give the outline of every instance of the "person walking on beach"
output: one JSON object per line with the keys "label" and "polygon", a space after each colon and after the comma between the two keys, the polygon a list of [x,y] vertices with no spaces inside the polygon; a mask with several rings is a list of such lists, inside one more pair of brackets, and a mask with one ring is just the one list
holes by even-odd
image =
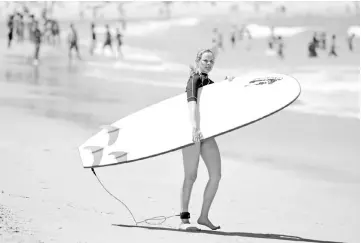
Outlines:
{"label": "person walking on beach", "polygon": [[69,47],[68,54],[70,61],[72,58],[72,51],[74,48],[77,54],[77,57],[80,61],[81,59],[81,57],[79,52],[78,41],[78,34],[73,24],[71,22],[70,26],[70,30],[68,36],[68,45]]}
{"label": "person walking on beach", "polygon": [[114,52],[112,46],[112,36],[110,32],[109,25],[106,25],[106,32],[105,41],[103,47],[103,56],[104,54],[105,48],[108,47],[109,47],[112,52]]}
{"label": "person walking on beach", "polygon": [[14,15],[10,15],[7,22],[8,32],[8,48],[12,47],[11,46],[12,40],[13,40],[14,24]]}
{"label": "person walking on beach", "polygon": [[273,25],[270,29],[270,35],[268,39],[268,46],[269,50],[272,50],[276,39],[274,31],[274,27]]}
{"label": "person walking on beach", "polygon": [[34,58],[34,65],[38,65],[39,61],[39,57],[40,47],[42,40],[42,34],[39,28],[39,26],[38,21],[35,21],[34,24],[34,28],[33,32],[34,38],[35,49]]}
{"label": "person walking on beach", "polygon": [[232,47],[234,48],[236,44],[236,36],[237,32],[237,28],[234,24],[233,28],[230,33],[230,39]]}
{"label": "person walking on beach", "polygon": [[336,34],[332,35],[331,44],[330,53],[329,51],[329,56],[333,56],[336,57],[338,56],[336,52],[336,35],[334,35]]}
{"label": "person walking on beach", "polygon": [[278,48],[277,53],[280,59],[284,59],[284,42],[282,37],[280,36],[278,36],[277,40]]}
{"label": "person walking on beach", "polygon": [[24,18],[22,14],[20,13],[18,13],[18,22],[17,29],[16,33],[17,31],[18,42],[20,42],[20,43],[24,41],[24,28],[25,30]]}
{"label": "person walking on beach", "polygon": [[32,43],[33,42],[35,41],[34,32],[33,33],[34,29],[35,23],[36,22],[35,17],[32,13],[30,16],[29,26],[28,24],[29,39]]}
{"label": "person walking on beach", "polygon": [[[192,128],[192,139],[194,143],[193,145],[183,148],[182,151],[184,170],[184,179],[181,194],[181,211],[180,216],[181,222],[180,229],[189,230],[198,230],[198,228],[190,223],[189,203],[193,186],[196,179],[200,156],[201,156],[207,168],[209,176],[209,180],[204,192],[202,208],[200,216],[197,221],[198,224],[206,226],[213,230],[220,229],[220,226],[216,226],[210,221],[208,216],[211,205],[216,194],[221,177],[221,159],[219,150],[215,139],[211,138],[204,140],[201,132],[201,128],[199,124],[199,108],[198,106],[200,97],[198,95],[198,88],[215,83],[207,77],[213,67],[215,59],[214,53],[209,49],[198,51],[195,62],[196,67],[190,66],[191,70],[186,89],[188,106]],[[227,80],[232,81],[234,77],[231,77]]]}
{"label": "person walking on beach", "polygon": [[315,48],[319,48],[319,41],[317,32],[314,32],[314,35],[312,41],[314,42],[315,46]]}
{"label": "person walking on beach", "polygon": [[94,53],[94,51],[96,47],[97,42],[95,28],[95,24],[93,23],[91,23],[91,36],[92,36],[91,38],[90,53],[92,56]]}
{"label": "person walking on beach", "polygon": [[320,42],[321,46],[320,46],[322,50],[326,50],[327,46],[326,47],[327,36],[326,32],[322,32],[320,38]]}
{"label": "person walking on beach", "polygon": [[315,34],[314,36],[310,42],[309,41],[308,48],[308,57],[313,58],[318,57],[317,48],[318,43],[316,37],[315,39]]}
{"label": "person walking on beach", "polygon": [[123,58],[123,55],[121,51],[122,41],[122,34],[120,32],[119,28],[117,28],[116,31],[117,48],[117,53],[116,51],[117,58],[116,56],[117,60],[119,57]]}
{"label": "person walking on beach", "polygon": [[53,19],[52,21],[51,30],[53,41],[53,45],[59,45],[61,41],[60,32],[60,28],[59,24],[57,20]]}
{"label": "person walking on beach", "polygon": [[353,52],[353,41],[355,37],[355,34],[353,33],[347,37],[347,39],[349,51]]}

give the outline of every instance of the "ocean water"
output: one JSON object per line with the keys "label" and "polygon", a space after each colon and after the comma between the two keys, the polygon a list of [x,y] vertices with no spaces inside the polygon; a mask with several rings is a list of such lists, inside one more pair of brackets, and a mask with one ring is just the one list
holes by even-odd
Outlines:
{"label": "ocean water", "polygon": [[[252,50],[248,52],[244,48],[246,44],[241,42],[237,50],[230,49],[227,32],[223,31],[226,51],[220,53],[210,77],[216,81],[221,80],[225,75],[242,76],[247,75],[251,76],[276,72],[289,74],[297,79],[301,83],[302,93],[297,102],[288,108],[295,111],[325,115],[359,118],[359,79],[360,75],[359,60],[359,53],[349,54],[345,47],[338,48],[342,56],[337,60],[333,60],[327,57],[326,53],[321,53],[319,60],[311,61],[304,55],[305,51],[299,49],[300,44],[305,45],[305,40],[312,37],[314,26],[276,26],[276,34],[281,34],[285,39],[286,48],[285,53],[288,57],[293,54],[294,58],[281,61],[275,56],[267,56],[266,39],[270,32],[269,26],[254,23],[248,25],[254,40],[247,42],[252,45]],[[125,33],[125,44],[122,50],[125,58],[117,61],[113,59],[114,55],[110,50],[105,50],[104,55],[110,59],[106,62],[95,59],[87,62],[89,68],[85,75],[92,77],[104,78],[110,82],[131,82],[155,86],[179,88],[182,93],[187,79],[189,67],[196,52],[200,48],[210,46],[212,36],[211,31],[211,25],[205,19],[187,18],[189,17],[170,21],[152,21],[130,25]],[[357,26],[350,26],[344,29],[344,34],[357,31]],[[102,43],[98,43],[96,55],[103,56]],[[89,46],[90,40],[84,39],[80,42],[84,46]],[[103,34],[104,28],[98,27],[98,33]],[[112,26],[112,32],[116,26]],[[121,74],[121,78],[116,74]]]}
{"label": "ocean water", "polygon": [[[234,19],[208,17],[204,16],[194,17],[187,16],[166,20],[145,20],[129,23],[127,29],[123,30],[121,24],[113,22],[109,24],[113,34],[118,26],[124,36],[124,45],[121,49],[125,59],[115,60],[114,53],[107,48],[103,54],[102,41],[105,29],[103,25],[98,24],[96,29],[100,40],[97,45],[94,58],[85,57],[85,61],[81,65],[82,74],[88,77],[99,78],[109,83],[118,82],[127,82],[162,87],[173,87],[183,93],[189,70],[189,64],[193,64],[196,52],[200,49],[212,47],[213,28],[217,27],[223,34],[225,50],[219,52],[214,68],[210,76],[215,81],[223,79],[226,75],[241,76],[254,76],[258,74],[277,73],[284,73],[295,77],[301,84],[302,92],[298,100],[288,108],[298,112],[302,112],[343,117],[359,118],[359,81],[360,77],[359,44],[359,37],[354,40],[357,44],[355,53],[348,53],[345,39],[348,33],[359,33],[360,27],[347,21],[340,21],[340,26],[301,25],[297,23],[285,23],[275,26],[275,34],[284,36],[285,46],[285,60],[280,60],[267,49],[267,38],[270,32],[270,27],[264,23],[247,21],[247,25],[253,37],[253,41],[238,41],[235,49],[231,48],[229,40],[230,32],[234,23]],[[338,50],[341,56],[336,59],[327,58],[327,52],[321,52],[318,60],[309,60],[306,55],[307,43],[312,39],[313,31],[321,29],[338,35]],[[90,28],[89,23],[80,23],[74,23],[80,33],[81,53],[87,53],[90,45]],[[62,35],[64,42],[68,31],[63,30]],[[64,44],[62,50],[67,51]],[[238,26],[245,23],[241,22]]]}

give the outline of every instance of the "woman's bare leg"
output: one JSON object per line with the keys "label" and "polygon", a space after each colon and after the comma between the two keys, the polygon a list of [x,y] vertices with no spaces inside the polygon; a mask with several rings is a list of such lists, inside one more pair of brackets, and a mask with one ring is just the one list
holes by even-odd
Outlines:
{"label": "woman's bare leg", "polygon": [[[181,193],[181,212],[189,212],[189,203],[193,186],[194,183],[197,177],[197,172],[199,163],[200,149],[200,143],[196,143],[195,145],[184,148],[182,150],[184,169],[184,179],[182,188]],[[183,224],[184,223],[189,223],[189,219],[182,219]]]}
{"label": "woman's bare leg", "polygon": [[201,156],[204,161],[208,171],[209,176],[209,180],[206,187],[204,192],[202,209],[201,214],[197,222],[210,228],[213,230],[219,229],[219,226],[214,226],[209,219],[208,216],[211,205],[216,194],[221,177],[221,159],[220,154],[217,143],[213,137],[212,139],[208,139],[202,142],[201,149]]}

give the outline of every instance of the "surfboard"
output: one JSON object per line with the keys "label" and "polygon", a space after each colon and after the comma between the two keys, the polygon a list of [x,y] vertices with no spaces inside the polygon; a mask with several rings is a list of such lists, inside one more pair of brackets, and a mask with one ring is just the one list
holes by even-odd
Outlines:
{"label": "surfboard", "polygon": [[[193,144],[192,137],[192,128],[190,120],[186,92],[155,104],[129,115],[109,125],[102,126],[100,131],[92,136],[79,147],[80,156],[84,168],[100,167],[133,162],[171,152]],[[299,82],[293,77],[282,74],[270,74],[250,77],[236,77],[233,81],[223,80],[199,89],[198,96],[200,129],[205,139],[219,136],[253,123],[277,112],[291,104],[299,97],[301,90]]]}

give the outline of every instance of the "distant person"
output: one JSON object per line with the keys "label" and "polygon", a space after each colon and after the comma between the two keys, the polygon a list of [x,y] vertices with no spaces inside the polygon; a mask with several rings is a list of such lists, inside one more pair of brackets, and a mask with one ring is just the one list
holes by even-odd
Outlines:
{"label": "distant person", "polygon": [[44,23],[44,39],[45,39],[47,44],[51,44],[52,42],[52,20],[50,19],[46,19]]}
{"label": "distant person", "polygon": [[106,27],[105,40],[103,47],[103,56],[104,54],[105,48],[108,47],[109,47],[112,52],[115,52],[113,51],[112,42],[112,36],[110,30],[109,25],[104,26]]}
{"label": "distant person", "polygon": [[92,56],[94,53],[94,51],[96,47],[97,42],[97,38],[95,30],[95,24],[93,23],[91,23],[91,38],[90,53]]}
{"label": "distant person", "polygon": [[236,26],[233,26],[233,30],[231,30],[230,35],[230,39],[232,47],[234,48],[236,44],[236,36],[237,30]]}
{"label": "distant person", "polygon": [[354,48],[353,43],[354,37],[355,39],[355,34],[353,33],[347,37],[348,47],[351,52],[353,52]]}
{"label": "distant person", "polygon": [[327,37],[326,32],[322,32],[320,38],[320,47],[322,50],[326,50],[327,46],[326,45]]}
{"label": "distant person", "polygon": [[308,57],[313,58],[318,57],[318,55],[316,50],[317,48],[316,49],[316,44],[313,40],[309,42],[308,47]]}
{"label": "distant person", "polygon": [[317,32],[314,32],[314,34],[313,39],[312,39],[314,43],[316,48],[319,48],[319,39],[316,37],[318,37]]}
{"label": "distant person", "polygon": [[36,22],[35,20],[33,33],[34,37],[35,50],[34,59],[34,65],[38,65],[39,61],[39,56],[41,41],[42,43],[42,38],[43,34],[41,32],[39,28],[39,25],[37,21]]}
{"label": "distant person", "polygon": [[331,46],[329,54],[329,56],[333,56],[336,57],[338,56],[336,52],[336,36],[334,33],[332,36],[331,42]]}
{"label": "distant person", "polygon": [[282,59],[284,59],[284,42],[282,37],[280,36],[278,36],[277,40],[278,48],[277,52],[278,56]]}
{"label": "distant person", "polygon": [[24,40],[24,28],[25,30],[24,18],[22,14],[18,13],[18,21],[17,30],[18,42],[23,42]]}
{"label": "distant person", "polygon": [[51,26],[51,32],[53,40],[51,41],[53,41],[53,45],[57,44],[58,45],[59,45],[61,41],[60,32],[60,27],[58,21],[53,19],[51,23],[52,23]]}
{"label": "distant person", "polygon": [[68,36],[68,41],[69,51],[68,53],[69,59],[72,59],[72,50],[75,49],[77,56],[78,59],[81,60],[81,58],[78,45],[78,35],[77,31],[72,23],[70,24],[70,28]]}
{"label": "distant person", "polygon": [[218,29],[216,28],[213,29],[212,45],[213,46],[217,46],[218,40]]}
{"label": "distant person", "polygon": [[116,51],[117,59],[120,57],[122,58],[123,56],[121,49],[122,43],[123,45],[122,38],[123,37],[122,34],[120,32],[119,28],[117,28],[116,31],[117,48],[117,53]]}
{"label": "distant person", "polygon": [[276,39],[274,31],[274,27],[273,25],[270,29],[270,35],[268,39],[268,47],[271,51],[273,49],[275,41],[276,41]]}
{"label": "distant person", "polygon": [[30,16],[30,21],[28,26],[29,30],[28,28],[29,34],[29,40],[32,42],[36,41],[35,40],[34,34],[33,32],[35,28],[35,21],[36,23],[35,17],[32,13]]}
{"label": "distant person", "polygon": [[10,15],[7,22],[8,32],[8,48],[12,47],[11,46],[12,40],[13,40],[14,24],[14,15]]}

